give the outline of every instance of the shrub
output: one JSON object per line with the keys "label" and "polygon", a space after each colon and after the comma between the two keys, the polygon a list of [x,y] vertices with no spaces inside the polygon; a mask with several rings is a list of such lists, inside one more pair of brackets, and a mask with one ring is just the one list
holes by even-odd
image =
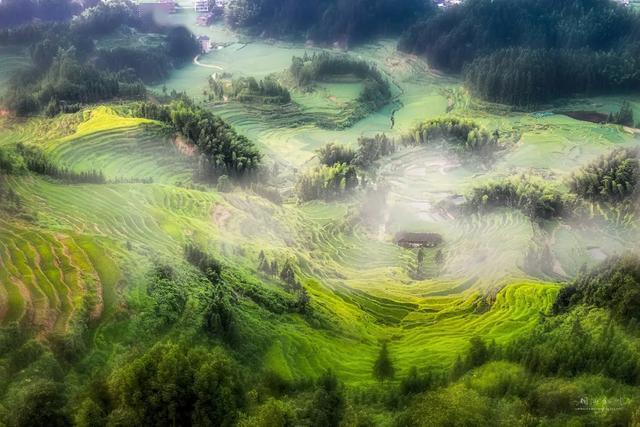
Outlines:
{"label": "shrub", "polygon": [[302,176],[299,180],[296,186],[296,190],[298,197],[301,201],[306,201],[322,199],[329,200],[341,197],[355,189],[359,185],[358,174],[356,168],[347,164],[339,163],[329,167],[324,165],[316,168]]}
{"label": "shrub", "polygon": [[549,219],[560,216],[563,212],[568,200],[557,188],[536,177],[515,176],[506,179],[490,181],[473,189],[466,197],[466,205],[473,210],[480,210],[498,206],[508,207],[520,210],[525,214],[534,219]]}
{"label": "shrub", "polygon": [[328,166],[333,166],[338,163],[345,163],[349,164],[354,160],[355,156],[355,152],[350,148],[332,143],[330,143],[316,151],[319,159],[322,164]]}
{"label": "shrub", "polygon": [[419,124],[410,134],[403,137],[403,141],[418,144],[427,144],[439,140],[444,140],[464,150],[473,151],[480,151],[496,147],[498,143],[498,135],[497,131],[492,134],[475,122],[471,120],[452,117],[445,117],[443,118],[433,119]]}

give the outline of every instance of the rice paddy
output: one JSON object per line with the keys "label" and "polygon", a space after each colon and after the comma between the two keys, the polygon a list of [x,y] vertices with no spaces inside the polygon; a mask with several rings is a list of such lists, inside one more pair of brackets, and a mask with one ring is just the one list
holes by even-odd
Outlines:
{"label": "rice paddy", "polygon": [[26,49],[11,47],[0,47],[0,90],[3,94],[6,90],[8,81],[14,73],[30,65],[30,60]]}
{"label": "rice paddy", "polygon": [[[113,108],[99,107],[53,119],[35,118],[25,123],[10,122],[0,130],[0,146],[22,142],[39,146],[57,162],[76,171],[101,170],[112,183],[101,185],[67,185],[34,176],[11,177],[7,184],[21,197],[27,218],[0,217],[0,324],[16,322],[35,327],[42,334],[67,331],[76,320],[94,327],[97,343],[119,326],[112,315],[126,297],[142,287],[141,278],[155,259],[167,259],[182,267],[182,246],[194,241],[230,265],[257,276],[257,256],[262,249],[271,258],[295,260],[314,309],[331,320],[326,328],[313,327],[299,315],[270,316],[253,306],[241,314],[248,327],[270,344],[262,359],[264,366],[290,378],[306,378],[329,366],[348,384],[371,383],[371,366],[382,341],[387,341],[398,371],[405,373],[411,366],[449,367],[475,334],[502,344],[529,330],[550,307],[560,286],[554,282],[574,276],[581,266],[634,247],[639,234],[635,220],[616,222],[596,212],[591,222],[574,223],[566,218],[538,225],[519,212],[508,209],[468,216],[442,208],[444,202],[455,204],[473,184],[486,179],[526,172],[562,181],[573,170],[614,147],[637,145],[637,136],[619,127],[580,122],[558,114],[540,118],[527,113],[493,112],[470,101],[457,80],[434,75],[421,60],[396,53],[393,40],[357,48],[352,54],[372,61],[393,79],[395,102],[343,131],[328,131],[311,124],[290,126],[284,117],[270,122],[236,102],[219,106],[214,110],[243,133],[257,142],[270,161],[285,165],[283,175],[294,176],[307,167],[316,149],[328,142],[354,144],[359,136],[381,133],[397,137],[421,120],[441,116],[449,109],[456,114],[473,116],[490,129],[500,129],[506,147],[488,164],[458,157],[443,147],[406,148],[385,160],[378,177],[390,187],[381,233],[352,220],[361,202],[358,197],[342,202],[276,205],[240,188],[228,193],[192,188],[194,158],[182,145],[153,121],[121,117]],[[313,49],[302,46],[259,42],[244,43],[238,36],[216,26],[205,31],[227,45],[201,58],[202,63],[218,66],[235,75],[260,78],[287,69],[292,57]],[[323,84],[312,96],[294,95],[312,112],[333,111],[359,94],[359,82]],[[397,231],[433,231],[443,235],[443,246],[426,250],[427,278],[415,279],[416,250],[402,249],[392,242]],[[166,86],[202,100],[212,70],[192,64],[176,71]],[[552,254],[532,267],[527,260],[532,252]],[[118,179],[139,180],[152,178],[153,183],[115,183]],[[434,259],[439,249],[444,257],[441,266]],[[616,102],[600,99],[604,109]],[[395,125],[392,130],[390,116],[395,109]],[[490,307],[479,309],[490,295]]]}

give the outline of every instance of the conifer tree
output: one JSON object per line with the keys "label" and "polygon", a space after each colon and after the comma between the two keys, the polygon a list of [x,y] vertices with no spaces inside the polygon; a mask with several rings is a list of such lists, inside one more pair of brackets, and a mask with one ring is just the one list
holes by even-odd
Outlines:
{"label": "conifer tree", "polygon": [[387,346],[387,342],[383,343],[378,356],[374,364],[373,373],[374,377],[381,382],[389,379],[393,379],[395,375],[395,369],[390,358],[389,352]]}

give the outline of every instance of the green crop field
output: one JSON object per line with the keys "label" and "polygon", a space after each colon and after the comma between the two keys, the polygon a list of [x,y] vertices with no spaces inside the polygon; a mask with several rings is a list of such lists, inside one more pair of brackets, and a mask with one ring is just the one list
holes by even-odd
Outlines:
{"label": "green crop field", "polygon": [[[28,171],[0,176],[0,183],[19,199],[19,209],[0,211],[0,325],[8,331],[17,325],[41,340],[82,342],[78,353],[64,362],[72,398],[81,400],[89,379],[105,377],[161,340],[225,347],[240,363],[303,387],[330,369],[352,393],[376,386],[371,369],[384,342],[392,358],[397,376],[382,387],[395,387],[416,367],[421,371],[449,372],[466,355],[475,337],[502,349],[533,334],[552,316],[553,304],[565,284],[610,256],[637,251],[640,228],[636,213],[594,202],[585,203],[587,214],[535,219],[513,206],[468,212],[461,205],[474,186],[515,175],[540,177],[568,193],[570,173],[618,147],[637,148],[640,136],[637,129],[575,120],[560,113],[575,110],[617,112],[624,99],[612,96],[559,101],[545,114],[518,111],[480,101],[471,95],[458,78],[442,76],[417,57],[396,51],[396,40],[385,39],[353,48],[348,54],[373,63],[390,81],[393,101],[344,130],[329,130],[300,117],[340,116],[341,107],[357,99],[365,84],[353,79],[319,83],[312,93],[291,92],[297,109],[267,110],[236,102],[208,102],[209,76],[226,71],[236,77],[284,76],[293,56],[328,50],[296,43],[253,40],[218,24],[197,28],[193,11],[185,9],[171,19],[218,40],[220,47],[173,71],[170,80],[149,88],[159,98],[163,88],[183,92],[254,142],[264,156],[264,176],[272,174],[284,201],[275,204],[255,186],[235,184],[229,190],[197,180],[200,158],[197,148],[164,122],[125,116],[126,101],[86,106],[76,113],[22,118],[0,116],[0,149],[10,152],[24,146],[40,149],[51,162],[74,173],[103,172],[104,184],[72,183]],[[295,181],[318,164],[317,150],[330,142],[357,148],[358,138],[384,134],[398,142],[398,151],[377,161],[371,188],[386,190],[384,205],[367,207],[365,190],[341,199],[300,202],[294,195]],[[185,315],[159,327],[148,318],[161,310],[152,299],[153,272],[158,265],[169,266],[185,287],[206,282],[202,274],[185,260],[186,245],[196,245],[222,265],[221,282],[227,287],[239,338],[222,344],[217,337],[199,337],[194,307],[205,292],[195,285],[184,301]],[[410,147],[399,143],[419,122],[447,115],[474,120],[500,136],[500,147],[487,158],[456,151],[446,142]],[[526,368],[506,356],[454,378],[437,390],[455,394],[458,386],[483,391],[506,377],[520,377]],[[263,255],[282,266],[288,261],[294,265],[296,283],[309,294],[309,314],[283,307],[294,295],[281,277],[258,268]],[[593,372],[561,381],[568,388],[598,383],[600,394],[620,393],[637,398],[637,391],[617,379],[608,383]],[[161,35],[119,32],[100,40],[99,47],[161,43]],[[438,233],[443,243],[420,250],[399,246],[394,239],[403,232]],[[25,52],[0,49],[0,89],[6,85],[8,73],[28,63]],[[382,425],[391,425],[390,404],[380,397],[373,404]],[[636,351],[640,343],[632,326],[616,335]],[[640,97],[629,97],[633,110],[640,116]],[[547,385],[556,381],[537,374],[534,380]],[[248,405],[263,404],[262,397],[250,397]],[[586,317],[595,324],[601,313],[594,311]],[[256,396],[264,392],[257,383],[250,383]],[[585,324],[584,329],[598,331],[605,326]],[[6,367],[0,364],[1,383]]]}

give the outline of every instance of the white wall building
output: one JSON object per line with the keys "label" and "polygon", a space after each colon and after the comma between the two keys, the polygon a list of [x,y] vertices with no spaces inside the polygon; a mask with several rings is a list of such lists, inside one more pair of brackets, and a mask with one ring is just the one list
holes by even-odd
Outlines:
{"label": "white wall building", "polygon": [[207,0],[194,0],[194,8],[197,14],[198,13],[209,13],[209,1]]}

